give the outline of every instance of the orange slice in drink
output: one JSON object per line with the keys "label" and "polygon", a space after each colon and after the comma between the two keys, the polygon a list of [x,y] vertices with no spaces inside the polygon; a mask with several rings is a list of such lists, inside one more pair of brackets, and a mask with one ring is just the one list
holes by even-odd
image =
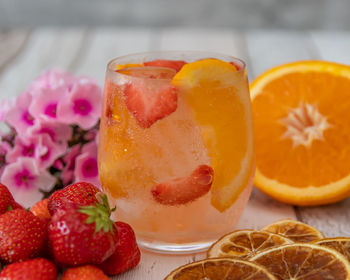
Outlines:
{"label": "orange slice in drink", "polygon": [[259,76],[251,85],[257,164],[255,183],[262,191],[276,199],[291,204],[304,206],[325,204],[335,202],[345,198],[350,195],[350,153],[350,115],[349,111],[350,101],[350,66],[322,61],[302,61],[276,67]]}
{"label": "orange slice in drink", "polygon": [[350,264],[343,255],[332,249],[314,244],[298,243],[293,243],[265,250],[252,257],[250,260],[265,267],[269,271],[279,279],[284,280],[288,280],[292,279],[299,280],[312,280],[316,279],[339,280],[346,280],[350,279]]}
{"label": "orange slice in drink", "polygon": [[336,237],[334,238],[326,238],[312,242],[315,244],[328,247],[333,249],[337,251],[342,254],[350,261],[350,238],[348,237]]}
{"label": "orange slice in drink", "polygon": [[127,68],[141,67],[145,66],[142,64],[127,64],[121,65],[123,64],[118,64],[116,70],[119,70]]}
{"label": "orange slice in drink", "polygon": [[263,267],[257,264],[247,261],[229,258],[217,258],[215,259],[208,259],[191,263],[180,267],[175,270],[168,275],[164,280],[211,280],[254,280],[252,279],[261,280],[278,280]]}
{"label": "orange slice in drink", "polygon": [[180,71],[173,77],[172,84],[176,86],[183,95],[188,105],[192,109],[195,122],[199,125],[206,148],[211,161],[211,166],[214,170],[214,180],[211,189],[211,204],[220,211],[224,211],[232,205],[249,182],[252,173],[254,158],[253,154],[252,125],[250,102],[246,81],[243,71],[238,71],[234,65],[217,59],[204,59],[184,65]]}
{"label": "orange slice in drink", "polygon": [[281,235],[286,237],[295,242],[310,242],[321,239],[325,237],[323,233],[319,231],[315,228],[307,224],[293,220],[288,219],[284,220],[281,220],[266,226],[261,230]]}
{"label": "orange slice in drink", "polygon": [[272,233],[253,230],[238,230],[223,236],[210,247],[207,253],[207,258],[224,257],[236,257],[246,259],[251,257],[260,251],[269,248],[285,244],[292,243],[293,241],[287,238],[277,234]]}

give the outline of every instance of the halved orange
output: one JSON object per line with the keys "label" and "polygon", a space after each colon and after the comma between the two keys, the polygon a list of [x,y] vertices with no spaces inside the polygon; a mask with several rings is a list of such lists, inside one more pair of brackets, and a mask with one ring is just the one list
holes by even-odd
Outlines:
{"label": "halved orange", "polygon": [[207,252],[207,258],[226,257],[233,257],[245,259],[250,258],[258,252],[262,250],[280,245],[292,243],[293,241],[287,238],[280,235],[268,232],[259,231],[253,230],[238,230],[225,235],[222,237],[211,246]]}
{"label": "halved orange", "polygon": [[253,134],[250,101],[245,73],[237,70],[235,66],[227,62],[216,59],[204,59],[186,64],[174,77],[172,82],[179,90],[179,98],[183,98],[188,106],[192,109],[194,118],[200,129],[209,156],[211,160],[211,166],[214,170],[214,180],[211,189],[211,204],[221,212],[227,209],[240,197],[244,200],[248,200],[246,196],[239,196],[248,184],[254,169]]}
{"label": "halved orange", "polygon": [[284,219],[286,220],[281,220],[268,225],[261,229],[261,230],[281,235],[295,242],[310,242],[321,239],[325,238],[324,234],[315,228],[307,224],[297,221],[289,219]]}
{"label": "halved orange", "polygon": [[350,195],[350,70],[350,66],[322,61],[302,61],[274,67],[261,75],[251,84],[251,90],[256,148],[257,166],[255,181],[256,186],[267,194],[280,201],[296,205],[317,205],[330,203],[338,201]]}
{"label": "halved orange", "polygon": [[299,243],[294,243],[272,248],[261,252],[250,258],[250,260],[265,267],[269,271],[279,279],[284,280],[313,280],[317,279],[338,280],[346,280],[350,279],[350,264],[343,255],[332,249],[315,244]]}
{"label": "halved orange", "polygon": [[333,238],[325,238],[314,242],[312,243],[320,245],[322,246],[326,246],[335,250],[342,254],[350,261],[350,238],[348,237],[337,237]]}
{"label": "halved orange", "polygon": [[257,264],[251,262],[230,258],[217,258],[215,259],[207,259],[191,263],[180,267],[175,270],[168,275],[164,280],[249,280],[278,280],[263,267]]}

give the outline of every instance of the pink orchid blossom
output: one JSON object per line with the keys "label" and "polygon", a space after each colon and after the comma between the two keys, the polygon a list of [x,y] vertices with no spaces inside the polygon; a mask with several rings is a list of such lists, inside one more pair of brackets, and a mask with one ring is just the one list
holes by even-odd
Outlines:
{"label": "pink orchid blossom", "polygon": [[43,89],[39,90],[33,97],[33,99],[29,107],[29,111],[31,115],[38,119],[42,121],[53,121],[55,122],[60,120],[57,117],[57,108],[60,101],[65,95],[68,89],[64,86],[53,89]]}
{"label": "pink orchid blossom", "polygon": [[97,146],[95,142],[90,142],[83,147],[82,152],[76,159],[75,171],[74,172],[75,177],[75,181],[83,181],[91,183],[97,186],[100,186],[101,184],[99,180],[98,172],[97,157]]}
{"label": "pink orchid blossom", "polygon": [[53,70],[48,70],[46,71],[31,83],[28,89],[31,93],[33,96],[41,92],[42,89],[54,89],[62,87],[66,87],[70,92],[70,90],[77,79],[71,74],[70,73],[61,71],[56,69],[51,69]]}
{"label": "pink orchid blossom", "polygon": [[74,180],[74,172],[76,159],[78,155],[79,155],[81,151],[81,147],[80,144],[78,144],[73,146],[72,146],[70,150],[63,158],[65,165],[62,171],[61,176],[64,186],[70,183]]}
{"label": "pink orchid blossom", "polygon": [[18,134],[24,134],[28,128],[29,128],[35,124],[35,120],[33,115],[31,115],[28,109],[32,101],[32,97],[28,91],[27,91],[23,93],[17,98],[15,103],[9,109],[5,115],[5,121],[16,130]]}
{"label": "pink orchid blossom", "polygon": [[15,162],[10,164],[5,167],[2,175],[1,176],[1,182],[7,186],[12,194],[15,200],[19,203],[25,207],[30,207],[36,202],[42,199],[44,194],[39,190],[48,191],[54,186],[56,182],[56,178],[44,170],[39,170],[37,165],[35,159],[26,157],[27,158],[20,158]]}
{"label": "pink orchid blossom", "polygon": [[8,163],[16,162],[19,157],[27,157],[35,159],[40,170],[50,167],[57,158],[64,154],[65,150],[62,146],[57,145],[53,142],[48,134],[42,134],[38,135],[33,135],[32,137],[24,138],[17,136],[15,141],[15,145],[13,149],[7,153],[6,159]]}
{"label": "pink orchid blossom", "polygon": [[34,135],[47,134],[52,138],[50,139],[58,145],[63,147],[61,148],[65,150],[67,149],[67,143],[72,137],[73,132],[72,128],[68,125],[56,122],[37,122],[36,124],[29,129],[28,130],[28,135]]}
{"label": "pink orchid blossom", "polygon": [[79,125],[82,129],[89,129],[96,125],[100,117],[101,110],[102,96],[102,92],[100,87],[96,83],[86,78],[84,79],[80,79],[79,82],[74,84],[72,91],[68,93],[65,97],[61,99],[57,107],[57,115],[58,119],[64,123],[71,124]]}
{"label": "pink orchid blossom", "polygon": [[9,143],[5,141],[0,141],[0,178],[6,164],[6,155],[11,149],[11,147]]}

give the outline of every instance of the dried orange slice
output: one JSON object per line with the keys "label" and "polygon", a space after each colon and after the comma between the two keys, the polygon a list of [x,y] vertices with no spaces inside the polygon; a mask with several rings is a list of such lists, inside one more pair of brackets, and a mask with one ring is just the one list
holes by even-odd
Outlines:
{"label": "dried orange slice", "polygon": [[208,259],[195,262],[182,266],[178,268],[169,274],[164,280],[226,280],[243,280],[247,279],[252,280],[278,280],[263,267],[257,264],[247,261],[230,258],[217,258],[215,259]]}
{"label": "dried orange slice", "polygon": [[284,236],[295,242],[310,242],[321,239],[325,238],[324,234],[313,227],[309,225],[295,220],[285,219],[286,220],[281,220],[273,223],[262,228],[262,231],[266,231]]}
{"label": "dried orange slice", "polygon": [[301,206],[326,204],[338,201],[350,195],[350,144],[350,115],[349,111],[350,101],[350,66],[322,61],[302,61],[274,67],[261,75],[251,84],[251,90],[256,148],[257,166],[255,181],[256,186],[267,194],[280,201]]}
{"label": "dried orange slice", "polygon": [[174,77],[171,83],[179,89],[179,99],[183,98],[188,106],[192,109],[194,118],[200,129],[209,156],[211,160],[211,166],[214,170],[214,180],[211,189],[211,204],[220,211],[226,210],[238,199],[247,200],[246,196],[239,196],[244,189],[248,185],[254,168],[253,137],[250,99],[246,82],[245,72],[237,70],[235,66],[227,62],[216,59],[204,59],[186,64]]}
{"label": "dried orange slice", "polygon": [[316,279],[339,280],[346,280],[350,279],[350,264],[343,255],[332,249],[315,244],[299,243],[293,243],[265,250],[253,256],[250,260],[267,268],[277,278],[283,280],[312,280]]}
{"label": "dried orange slice", "polygon": [[276,246],[286,244],[294,242],[287,238],[277,234],[272,233],[253,230],[238,230],[223,236],[210,247],[207,253],[207,258],[224,257],[236,257],[245,259],[253,256],[259,251]]}
{"label": "dried orange slice", "polygon": [[326,246],[335,250],[342,254],[350,261],[350,238],[346,237],[337,237],[333,238],[325,238],[314,242],[312,243],[320,245],[322,246]]}

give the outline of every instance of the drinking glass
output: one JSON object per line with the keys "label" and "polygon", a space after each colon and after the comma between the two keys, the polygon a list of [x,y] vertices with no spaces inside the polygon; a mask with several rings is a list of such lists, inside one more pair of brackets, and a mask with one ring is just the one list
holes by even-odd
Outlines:
{"label": "drinking glass", "polygon": [[251,192],[255,161],[253,144],[252,117],[248,83],[244,61],[230,56],[207,52],[186,52],[153,52],[128,55],[114,59],[107,66],[102,114],[100,128],[98,155],[100,177],[103,188],[116,208],[114,219],[127,222],[134,228],[139,244],[147,249],[159,252],[176,253],[202,251],[219,237],[233,230],[241,215]]}

